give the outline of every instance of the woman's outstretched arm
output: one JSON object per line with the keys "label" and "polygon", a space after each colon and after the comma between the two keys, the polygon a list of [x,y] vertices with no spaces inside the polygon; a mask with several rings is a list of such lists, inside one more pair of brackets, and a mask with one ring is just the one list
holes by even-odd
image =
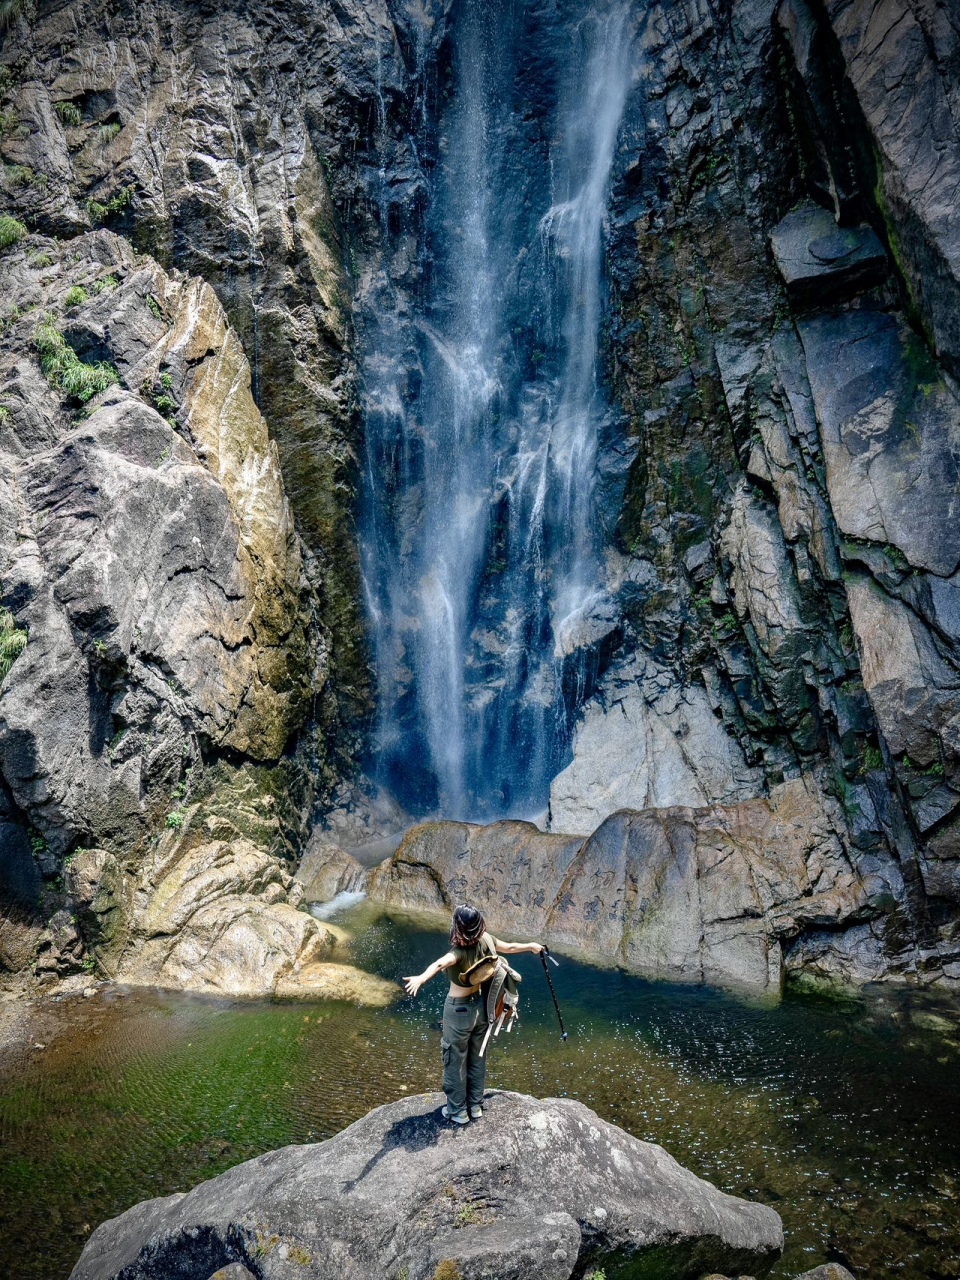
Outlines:
{"label": "woman's outstretched arm", "polygon": [[494,937],[493,941],[498,952],[505,954],[514,954],[528,952],[538,954],[544,950],[543,944],[536,942],[516,943],[504,942]]}
{"label": "woman's outstretched arm", "polygon": [[421,987],[438,973],[447,968],[456,961],[456,956],[454,952],[450,951],[431,964],[419,975],[404,977],[403,982],[409,996],[415,996]]}

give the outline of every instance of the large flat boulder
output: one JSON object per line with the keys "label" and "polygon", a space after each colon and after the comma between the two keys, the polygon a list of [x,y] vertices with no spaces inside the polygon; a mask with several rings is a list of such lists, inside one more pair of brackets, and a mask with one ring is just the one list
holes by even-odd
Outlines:
{"label": "large flat boulder", "polygon": [[[411,829],[391,860],[372,871],[366,885],[370,898],[415,911],[447,912],[466,899],[482,910],[495,932],[540,937],[561,948],[661,978],[779,989],[795,941],[811,931],[831,935],[818,964],[850,980],[873,979],[884,972],[883,921],[904,893],[899,870],[889,857],[862,851],[854,860],[842,838],[842,820],[813,778],[799,778],[774,787],[770,796],[728,805],[623,810],[613,814],[588,838],[543,833],[531,824],[507,820],[484,827],[461,823],[427,822]],[[869,944],[859,935],[854,949],[845,947],[845,930],[867,923]]]}
{"label": "large flat boulder", "polygon": [[486,1097],[484,1118],[464,1131],[443,1123],[439,1114],[442,1096],[432,1093],[382,1106],[325,1143],[286,1147],[240,1165],[184,1194],[144,1202],[98,1228],[88,1242],[70,1280],[173,1280],[209,1276],[219,1268],[247,1264],[261,1279],[337,1280],[426,1280],[445,1274],[467,1280],[563,1280],[588,1268],[616,1267],[625,1263],[660,1280],[691,1280],[710,1271],[764,1273],[782,1251],[781,1220],[772,1209],[728,1196],[683,1168],[660,1147],[634,1138],[577,1102],[496,1091]]}

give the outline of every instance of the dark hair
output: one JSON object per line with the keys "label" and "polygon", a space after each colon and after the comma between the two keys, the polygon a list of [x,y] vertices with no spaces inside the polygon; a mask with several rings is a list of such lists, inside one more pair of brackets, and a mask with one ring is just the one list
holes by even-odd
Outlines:
{"label": "dark hair", "polygon": [[467,905],[459,905],[455,910],[450,935],[450,941],[453,946],[466,947],[473,946],[480,938],[486,927],[483,916],[477,909]]}

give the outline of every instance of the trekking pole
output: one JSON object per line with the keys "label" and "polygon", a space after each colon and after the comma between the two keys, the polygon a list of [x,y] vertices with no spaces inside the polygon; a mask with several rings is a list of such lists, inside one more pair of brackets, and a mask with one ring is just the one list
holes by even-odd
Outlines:
{"label": "trekking pole", "polygon": [[569,1034],[565,1031],[561,1013],[554,988],[547,964],[548,958],[557,968],[559,966],[558,962],[554,960],[545,944],[543,950],[540,955],[544,971],[557,1014],[561,1032],[561,1040],[565,1042]]}

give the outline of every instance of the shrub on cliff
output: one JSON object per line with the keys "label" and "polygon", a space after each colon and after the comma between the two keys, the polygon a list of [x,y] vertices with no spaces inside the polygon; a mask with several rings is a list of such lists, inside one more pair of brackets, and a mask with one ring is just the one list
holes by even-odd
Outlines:
{"label": "shrub on cliff", "polygon": [[86,211],[92,222],[101,223],[107,220],[110,216],[120,212],[130,203],[135,189],[131,186],[121,187],[121,188],[104,203],[91,197],[85,203]]}
{"label": "shrub on cliff", "polygon": [[12,614],[7,609],[0,609],[0,686],[3,683],[17,657],[23,652],[27,642],[27,632],[16,627]]}
{"label": "shrub on cliff", "polygon": [[51,383],[67,395],[83,403],[110,386],[119,382],[119,376],[113,367],[103,362],[85,363],[80,359],[51,319],[45,319],[38,325],[35,336],[35,344],[40,356],[41,368]]}
{"label": "shrub on cliff", "polygon": [[17,219],[9,214],[0,215],[0,250],[4,250],[16,244],[28,234],[26,226]]}

